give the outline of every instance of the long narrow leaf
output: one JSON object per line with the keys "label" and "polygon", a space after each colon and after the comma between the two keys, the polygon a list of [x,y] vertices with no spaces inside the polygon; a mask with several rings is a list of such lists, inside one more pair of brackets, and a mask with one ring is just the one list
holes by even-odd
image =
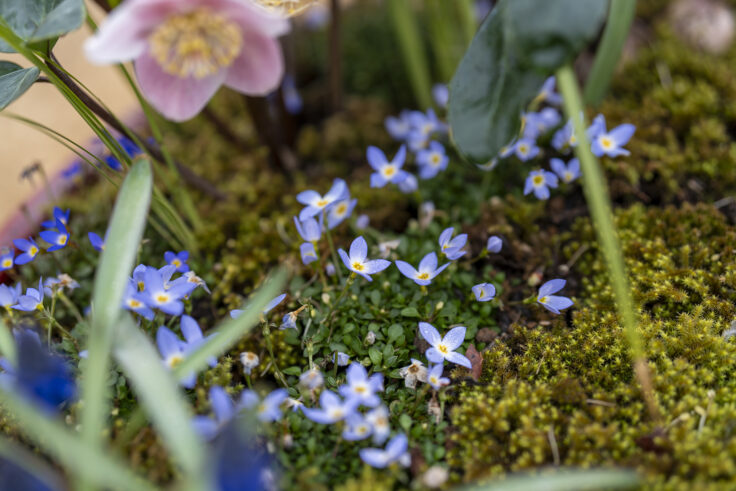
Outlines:
{"label": "long narrow leaf", "polygon": [[150,161],[143,159],[137,161],[132,167],[120,189],[107,233],[106,247],[102,253],[96,275],[92,298],[93,315],[92,326],[88,342],[89,359],[84,374],[82,393],[85,404],[82,411],[82,435],[88,443],[100,440],[104,423],[106,402],[105,385],[109,364],[112,334],[121,311],[121,305],[127,281],[133,267],[138,247],[142,237],[152,193],[152,174]]}
{"label": "long narrow leaf", "polygon": [[28,449],[15,442],[4,437],[0,437],[0,457],[5,459],[24,469],[35,478],[42,482],[51,489],[61,489],[62,485],[61,480],[53,468]]}
{"label": "long narrow leaf", "polygon": [[156,349],[148,338],[134,323],[129,315],[124,315],[119,323],[115,335],[115,347],[112,353],[131,383],[142,404],[171,454],[189,474],[188,480],[201,478],[205,453],[202,443],[194,431],[190,421],[191,417],[184,398],[178,388],[178,384],[172,374],[163,365]]}
{"label": "long narrow leaf", "polygon": [[6,358],[11,365],[16,366],[16,348],[15,341],[11,332],[4,320],[0,318],[0,354]]}
{"label": "long narrow leaf", "polygon": [[175,369],[175,374],[178,378],[192,372],[197,372],[206,367],[208,359],[213,356],[217,357],[226,352],[256,325],[262,315],[262,311],[269,301],[274,298],[284,283],[287,273],[283,270],[279,270],[269,282],[258,291],[246,305],[243,312],[237,318],[228,320],[215,330],[209,340],[193,353],[187,356]]}
{"label": "long narrow leaf", "polygon": [[635,472],[624,470],[563,470],[552,474],[532,475],[522,475],[509,477],[500,482],[493,482],[482,485],[468,486],[465,490],[482,491],[528,491],[533,490],[556,491],[574,491],[608,489],[634,488],[640,482]]}
{"label": "long narrow leaf", "polygon": [[0,402],[13,416],[14,420],[24,430],[24,434],[61,464],[70,473],[98,487],[127,491],[134,490],[151,490],[156,489],[130,471],[121,463],[107,454],[86,443],[61,424],[42,413],[34,406],[21,399],[16,395],[0,387]]}

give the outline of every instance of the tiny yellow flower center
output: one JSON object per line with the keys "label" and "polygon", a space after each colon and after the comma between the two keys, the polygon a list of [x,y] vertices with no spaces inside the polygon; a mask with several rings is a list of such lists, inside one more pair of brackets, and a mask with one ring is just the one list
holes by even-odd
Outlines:
{"label": "tiny yellow flower center", "polygon": [[365,267],[362,263],[355,261],[357,262],[353,262],[352,265],[353,270],[358,271],[362,271],[366,268]]}
{"label": "tiny yellow flower center", "polygon": [[573,176],[571,172],[568,171],[564,173],[564,178],[565,182],[570,182],[573,178]]}
{"label": "tiny yellow flower center", "polygon": [[571,145],[575,145],[577,143],[577,139],[575,135],[571,135],[569,139],[569,144]]}
{"label": "tiny yellow flower center", "polygon": [[438,344],[437,348],[441,353],[446,354],[449,352],[449,351],[446,345],[442,344]]}
{"label": "tiny yellow flower center", "polygon": [[429,279],[429,273],[425,272],[423,273],[418,274],[416,278],[421,280],[425,280]]}
{"label": "tiny yellow flower center", "polygon": [[135,299],[129,299],[128,301],[128,305],[129,307],[134,309],[139,308],[142,306],[142,303],[139,301]]}
{"label": "tiny yellow flower center", "polygon": [[250,352],[246,354],[246,359],[250,362],[254,361],[256,355]]}
{"label": "tiny yellow flower center", "polygon": [[37,247],[33,246],[32,245],[28,251],[28,254],[33,257],[33,256],[37,255],[39,251]]}
{"label": "tiny yellow flower center", "polygon": [[177,268],[181,267],[182,263],[181,262],[178,258],[176,258],[170,263],[173,265]]}
{"label": "tiny yellow flower center", "polygon": [[65,245],[67,242],[67,236],[65,235],[61,235],[57,240],[57,244],[60,245]]}
{"label": "tiny yellow flower center", "polygon": [[143,281],[138,281],[137,284],[139,291],[143,291],[145,289],[145,285]]}
{"label": "tiny yellow flower center", "polygon": [[242,34],[238,25],[223,15],[218,14],[207,8],[199,8],[189,12],[173,15],[153,31],[149,38],[149,42],[151,54],[166,73],[182,78],[192,77],[200,79],[213,75],[222,69],[230,66],[242,51]]}
{"label": "tiny yellow flower center", "polygon": [[324,199],[320,199],[316,204],[317,207],[322,208],[329,204],[329,202],[328,201]]}
{"label": "tiny yellow flower center", "polygon": [[538,301],[543,304],[547,303],[548,302],[548,298],[549,297],[546,296],[538,298]]}
{"label": "tiny yellow flower center", "polygon": [[168,294],[163,294],[163,293],[156,296],[156,302],[160,304],[163,304],[168,302],[170,298]]}
{"label": "tiny yellow flower center", "polygon": [[183,357],[180,355],[171,355],[167,360],[167,364],[170,368],[174,368],[180,364],[183,360]]}
{"label": "tiny yellow flower center", "polygon": [[437,377],[435,376],[431,376],[430,379],[431,384],[434,385],[438,385],[439,383],[439,381]]}
{"label": "tiny yellow flower center", "polygon": [[599,141],[602,147],[607,150],[612,148],[613,146],[613,142],[610,138],[606,137],[600,137]]}
{"label": "tiny yellow flower center", "polygon": [[5,268],[10,268],[13,264],[12,260],[8,258],[2,261],[2,267]]}
{"label": "tiny yellow flower center", "polygon": [[359,394],[363,394],[367,392],[367,388],[363,385],[359,385],[354,388],[354,391]]}
{"label": "tiny yellow flower center", "polygon": [[441,159],[439,155],[435,153],[430,157],[430,161],[433,166],[438,166],[440,163]]}
{"label": "tiny yellow flower center", "polygon": [[357,433],[361,435],[363,435],[367,433],[368,431],[368,427],[364,425],[360,425],[356,430]]}
{"label": "tiny yellow flower center", "polygon": [[382,173],[385,177],[389,178],[396,174],[396,170],[395,166],[391,165],[388,165],[383,168]]}
{"label": "tiny yellow flower center", "polygon": [[412,364],[408,369],[409,373],[414,374],[418,373],[420,368],[420,366],[416,364]]}
{"label": "tiny yellow flower center", "polygon": [[335,419],[339,419],[343,417],[344,413],[343,409],[341,408],[332,408],[329,413],[331,417]]}
{"label": "tiny yellow flower center", "polygon": [[346,205],[343,203],[341,203],[336,209],[336,213],[341,216],[345,214],[347,210],[347,205]]}
{"label": "tiny yellow flower center", "polygon": [[266,408],[265,404],[262,403],[258,405],[257,409],[257,413],[261,414],[262,413],[264,412]]}
{"label": "tiny yellow flower center", "polygon": [[544,177],[541,175],[535,175],[532,180],[534,186],[536,187],[541,186],[544,182]]}
{"label": "tiny yellow flower center", "polygon": [[526,144],[522,144],[517,147],[520,153],[523,155],[527,154],[529,149],[527,145]]}

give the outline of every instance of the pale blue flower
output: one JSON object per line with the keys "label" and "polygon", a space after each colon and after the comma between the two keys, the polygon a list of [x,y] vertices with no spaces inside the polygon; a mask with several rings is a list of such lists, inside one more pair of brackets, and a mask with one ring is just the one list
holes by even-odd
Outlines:
{"label": "pale blue flower", "polygon": [[362,440],[370,436],[372,432],[372,426],[361,414],[356,412],[347,417],[345,421],[346,423],[345,427],[342,433],[342,438],[348,441],[355,441]]}
{"label": "pale blue flower", "polygon": [[323,219],[321,214],[319,217],[319,221],[313,217],[310,217],[300,221],[297,217],[294,217],[294,221],[297,231],[304,241],[312,243],[320,240],[322,232],[322,223]]}
{"label": "pale blue flower", "polygon": [[331,189],[323,196],[312,190],[303,191],[296,196],[297,201],[302,204],[306,205],[304,209],[300,212],[299,219],[303,221],[320,213],[333,203],[345,198],[348,192],[347,185],[343,179],[338,178],[333,181]]}
{"label": "pale blue flower", "polygon": [[356,228],[362,230],[368,227],[370,223],[370,218],[367,214],[362,214],[357,217],[355,224]]}
{"label": "pale blue flower", "polygon": [[320,396],[320,408],[301,408],[306,417],[312,421],[322,424],[332,424],[342,420],[356,413],[357,401],[349,399],[343,400],[336,394],[328,390],[324,390]]}
{"label": "pale blue flower", "polygon": [[358,405],[362,405],[370,407],[375,407],[379,405],[381,401],[375,393],[384,391],[383,382],[383,375],[377,372],[369,377],[365,368],[359,363],[354,362],[347,368],[347,384],[339,387],[339,392],[342,396]]}
{"label": "pale blue flower", "polygon": [[381,405],[365,413],[365,418],[372,428],[371,432],[373,436],[373,442],[378,445],[381,445],[388,437],[391,430],[389,420],[389,411],[385,405]]}
{"label": "pale blue flower", "polygon": [[431,324],[424,322],[419,322],[419,329],[421,334],[431,347],[426,351],[425,355],[430,362],[440,364],[445,360],[469,368],[473,367],[470,360],[461,354],[454,351],[461,346],[464,341],[466,330],[465,326],[458,326],[452,329],[442,338],[437,330]]}
{"label": "pale blue flower", "polygon": [[384,468],[395,462],[399,462],[403,465],[407,465],[410,461],[410,457],[408,451],[408,442],[407,437],[403,434],[399,434],[390,440],[384,449],[374,448],[367,448],[361,449],[359,453],[362,460],[367,464],[376,468]]}
{"label": "pale blue flower", "polygon": [[324,385],[324,378],[321,372],[315,366],[300,375],[299,381],[301,385],[312,391],[318,389]]}
{"label": "pale blue flower", "polygon": [[475,296],[477,301],[482,302],[486,302],[491,300],[495,297],[496,291],[495,286],[489,283],[482,283],[476,285],[472,287],[472,291]]}
{"label": "pale blue flower", "polygon": [[398,141],[403,141],[407,139],[412,129],[409,119],[410,111],[406,110],[403,110],[398,117],[390,116],[385,119],[385,127],[392,138]]}
{"label": "pale blue flower", "polygon": [[437,268],[438,260],[435,252],[430,252],[420,262],[418,268],[414,268],[411,264],[399,260],[395,261],[397,267],[404,276],[412,280],[417,284],[423,286],[429,285],[434,278],[451,264],[447,263]]}
{"label": "pale blue flower", "polygon": [[416,177],[412,174],[408,173],[405,179],[399,183],[398,183],[397,187],[402,193],[409,194],[416,192],[418,188],[418,181]]}
{"label": "pale blue flower", "polygon": [[318,260],[317,253],[313,243],[305,242],[300,245],[300,252],[302,261],[305,266],[313,262]]}
{"label": "pale blue flower", "polygon": [[503,244],[501,237],[496,236],[492,236],[488,239],[486,248],[489,252],[493,253],[497,253],[501,251]]}
{"label": "pale blue flower", "polygon": [[536,197],[541,200],[545,200],[549,198],[550,194],[549,187],[556,188],[558,185],[558,177],[553,173],[539,169],[541,170],[537,170],[531,171],[525,182],[524,195],[531,193],[533,191]]}
{"label": "pale blue flower", "polygon": [[88,232],[88,238],[90,243],[95,250],[99,252],[103,251],[105,247],[105,240],[103,239],[97,234],[93,232]]}
{"label": "pale blue flower", "polygon": [[159,270],[152,267],[147,267],[144,274],[144,282],[145,288],[143,292],[146,296],[146,303],[149,307],[157,309],[167,314],[177,316],[182,314],[184,306],[182,300],[185,297],[191,292],[191,287],[187,284],[180,283],[176,285],[172,285],[167,289],[166,284],[175,270],[174,265],[164,267]]}
{"label": "pale blue flower", "polygon": [[17,303],[18,298],[22,295],[22,287],[20,283],[18,283],[13,287],[4,284],[0,284],[0,306],[8,309]]}
{"label": "pale blue flower", "polygon": [[346,219],[350,217],[357,203],[357,199],[349,199],[349,198],[336,202],[327,209],[327,225],[330,230],[334,228]]}
{"label": "pale blue flower", "polygon": [[388,183],[400,184],[409,174],[402,169],[406,158],[406,146],[402,145],[393,159],[389,161],[383,151],[374,146],[369,146],[366,153],[368,162],[375,172],[370,176],[370,186],[379,188],[383,187]]}
{"label": "pale blue flower", "polygon": [[567,165],[561,159],[553,158],[550,161],[551,168],[564,183],[571,183],[581,175],[580,170],[580,164],[578,159],[576,158],[571,159]]}
{"label": "pale blue flower", "polygon": [[[164,365],[171,370],[181,363],[185,358],[188,352],[188,345],[178,337],[175,333],[165,326],[160,326],[157,331],[156,336],[156,340],[159,351],[163,359]],[[180,380],[180,384],[184,387],[190,389],[194,387],[196,383],[196,376],[193,372],[183,376]]]}
{"label": "pale blue flower", "polygon": [[230,397],[222,387],[214,385],[209,389],[209,398],[211,407],[214,415],[214,419],[206,416],[195,416],[192,420],[192,424],[195,430],[200,436],[206,440],[212,440],[226,424],[232,420],[237,413],[237,409],[234,403]]}
{"label": "pale blue flower", "polygon": [[438,242],[442,252],[449,260],[455,260],[466,254],[466,251],[460,250],[466,245],[467,239],[467,234],[460,234],[456,237],[452,238],[454,231],[454,227],[448,227],[440,235]]}
{"label": "pale blue flower", "polygon": [[148,297],[142,292],[138,291],[136,282],[129,279],[123,299],[123,308],[136,313],[148,320],[153,320],[155,313],[148,305]]}
{"label": "pale blue flower", "polygon": [[351,271],[362,276],[369,281],[373,281],[370,275],[383,271],[391,264],[389,261],[381,259],[369,260],[367,258],[368,249],[367,244],[364,238],[360,236],[353,241],[350,247],[350,252],[349,256],[341,247],[338,252],[346,267]]}
{"label": "pale blue flower", "polygon": [[438,390],[445,386],[450,385],[450,380],[446,377],[442,377],[443,372],[444,368],[442,364],[437,364],[429,369],[427,376],[427,381],[433,389]]}
{"label": "pale blue flower", "polygon": [[449,100],[449,90],[446,84],[437,83],[432,88],[432,92],[433,98],[438,107],[442,108],[446,108],[448,104]]}
{"label": "pale blue flower", "polygon": [[177,254],[171,251],[165,251],[164,258],[167,264],[174,266],[176,272],[184,273],[190,270],[187,261],[189,258],[189,251],[183,251]]}
{"label": "pale blue flower", "polygon": [[12,241],[15,247],[23,252],[15,258],[15,264],[19,265],[23,265],[32,261],[36,257],[40,250],[38,246],[33,239],[29,237],[28,239],[16,239]]}
{"label": "pale blue flower", "polygon": [[9,250],[5,250],[0,256],[0,271],[4,271],[9,269],[13,267],[14,263],[14,252]]}
{"label": "pale blue flower", "polygon": [[273,422],[281,419],[282,415],[280,407],[289,395],[286,389],[275,389],[262,400],[253,390],[244,390],[241,396],[240,405],[247,409],[254,409],[257,417],[262,422]]}
{"label": "pale blue flower", "polygon": [[423,149],[418,152],[416,158],[417,163],[420,167],[419,176],[422,179],[429,179],[434,177],[441,171],[446,169],[449,161],[449,159],[446,154],[445,147],[440,143],[436,141],[430,141],[427,149]]}
{"label": "pale blue flower", "polygon": [[556,80],[554,76],[549,76],[545,81],[540,91],[536,97],[537,100],[541,102],[546,102],[550,104],[559,106],[562,102],[562,98],[559,94],[555,92],[555,88]]}
{"label": "pale blue flower", "polygon": [[591,150],[594,155],[598,157],[605,155],[612,157],[617,157],[622,155],[627,156],[631,153],[623,147],[631,138],[635,131],[635,126],[631,124],[622,124],[611,130],[610,132],[606,131],[605,123],[604,122],[599,134],[592,139]]}
{"label": "pale blue flower", "polygon": [[521,138],[515,143],[514,148],[514,153],[518,159],[525,162],[535,157],[539,154],[540,150],[535,141],[531,139],[525,138]]}
{"label": "pale blue flower", "polygon": [[12,308],[21,311],[30,312],[43,309],[43,302],[45,293],[43,283],[43,278],[39,279],[38,288],[27,288],[25,294],[17,297],[17,304],[12,306]]}
{"label": "pale blue flower", "polygon": [[337,365],[340,366],[346,366],[349,364],[349,360],[350,356],[345,353],[341,352],[337,352],[333,357],[333,364],[337,359]]}
{"label": "pale blue flower", "polygon": [[566,309],[575,303],[568,297],[552,295],[562,289],[566,285],[566,280],[560,279],[554,279],[545,283],[540,287],[537,298],[537,302],[543,306],[548,310],[556,314],[560,314],[560,310]]}

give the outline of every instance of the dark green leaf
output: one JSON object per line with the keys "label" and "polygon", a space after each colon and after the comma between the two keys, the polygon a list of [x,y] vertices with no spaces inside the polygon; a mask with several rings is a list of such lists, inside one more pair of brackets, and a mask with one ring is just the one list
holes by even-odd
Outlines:
{"label": "dark green leaf", "polygon": [[450,84],[450,100],[449,117],[454,141],[463,155],[473,163],[485,163],[496,157],[503,146],[508,144],[519,132],[520,115],[540,90],[545,79],[554,73],[557,68],[571,61],[598,33],[606,14],[607,0],[500,0],[483,23],[460,64]]}
{"label": "dark green leaf", "polygon": [[[84,21],[86,13],[83,0],[0,0],[0,16],[17,35],[28,43],[32,43],[58,37],[80,27]],[[14,50],[0,39],[0,51],[7,52],[14,52]]]}
{"label": "dark green leaf", "polygon": [[403,329],[401,325],[399,324],[393,324],[389,327],[388,332],[388,338],[389,342],[392,342],[398,338],[402,335],[403,335]]}
{"label": "dark green leaf", "polygon": [[14,63],[6,61],[0,61],[0,110],[4,109],[11,103],[25,92],[37,79],[39,75],[39,69],[35,67],[28,68],[24,68]]}
{"label": "dark green leaf", "polygon": [[419,314],[416,308],[414,307],[407,307],[403,309],[402,308],[401,315],[405,317],[409,317],[418,318]]}
{"label": "dark green leaf", "polygon": [[370,358],[373,365],[379,366],[382,360],[382,354],[380,350],[376,347],[371,347],[368,352]]}

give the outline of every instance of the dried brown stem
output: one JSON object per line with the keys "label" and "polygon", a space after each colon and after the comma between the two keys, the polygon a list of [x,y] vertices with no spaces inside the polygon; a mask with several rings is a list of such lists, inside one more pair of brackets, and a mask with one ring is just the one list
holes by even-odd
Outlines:
{"label": "dried brown stem", "polygon": [[[165,158],[159,149],[137,134],[120,123],[118,119],[98,103],[71,78],[60,67],[57,60],[52,56],[52,62],[45,63],[51,71],[94,113],[112,128],[121,134],[126,135],[141,142],[147,153],[160,163],[165,163]],[[174,161],[175,165],[183,180],[193,187],[216,200],[223,200],[228,197],[210,182],[180,162]]]}

